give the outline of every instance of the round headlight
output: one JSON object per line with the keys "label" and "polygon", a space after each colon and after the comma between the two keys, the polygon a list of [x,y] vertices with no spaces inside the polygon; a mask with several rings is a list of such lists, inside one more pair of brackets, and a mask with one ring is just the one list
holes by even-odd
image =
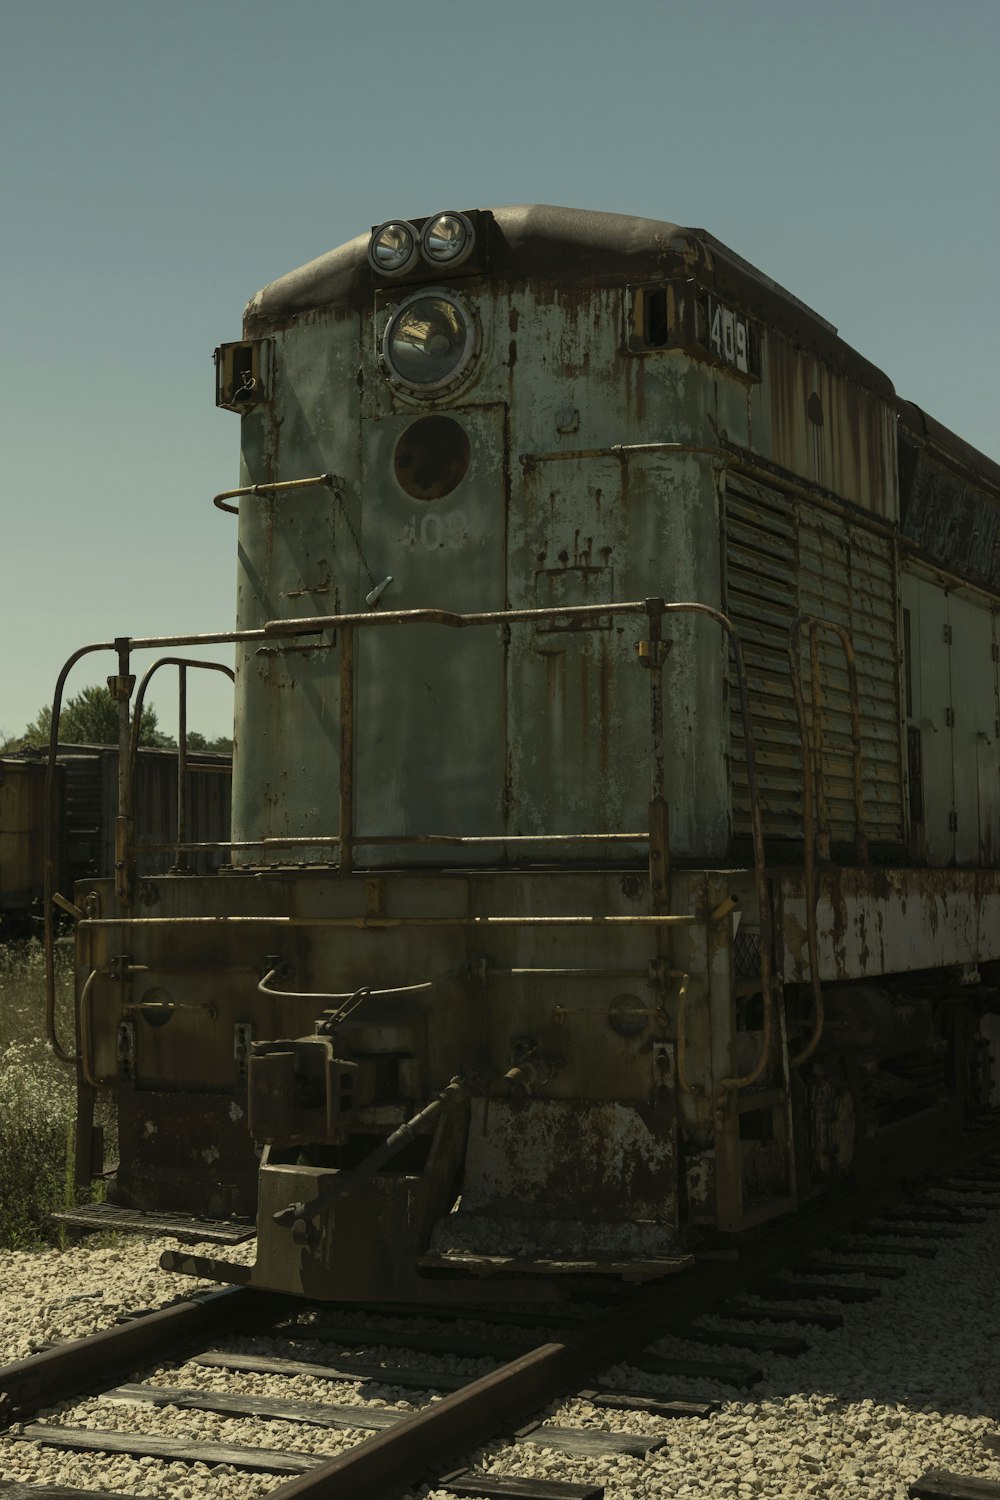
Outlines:
{"label": "round headlight", "polygon": [[421,247],[425,258],[432,263],[453,267],[464,261],[471,252],[474,242],[474,232],[468,217],[456,212],[444,212],[427,221],[421,234]]}
{"label": "round headlight", "polygon": [[419,254],[416,234],[413,228],[404,221],[389,221],[373,231],[368,253],[369,262],[376,271],[384,275],[397,276],[412,268],[418,259]]}
{"label": "round headlight", "polygon": [[453,383],[471,362],[476,352],[477,331],[474,319],[453,294],[433,289],[415,294],[401,305],[388,323],[383,338],[382,355],[390,374],[404,384],[420,392],[429,392]]}

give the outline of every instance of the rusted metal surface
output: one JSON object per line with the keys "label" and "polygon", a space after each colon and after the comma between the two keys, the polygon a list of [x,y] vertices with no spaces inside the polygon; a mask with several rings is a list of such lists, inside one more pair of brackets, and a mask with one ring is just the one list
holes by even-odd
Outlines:
{"label": "rusted metal surface", "polygon": [[[225,879],[134,882],[127,792],[123,787],[118,893],[102,884],[79,922],[78,1001],[86,1106],[99,1086],[115,1092],[129,1150],[117,1189],[135,1204],[208,1190],[244,1202],[254,1133],[261,1147],[258,1282],[301,1293],[445,1295],[432,1273],[463,1260],[489,1274],[491,1243],[548,1275],[560,1253],[581,1265],[589,1234],[608,1263],[682,1253],[683,1219],[733,1234],[787,1211],[843,1173],[920,1148],[987,1096],[981,1016],[993,1003],[983,985],[928,1032],[929,1002],[866,979],[993,955],[997,893],[922,865],[990,864],[1000,836],[1000,709],[992,741],[982,714],[1000,703],[993,620],[967,596],[901,559],[938,537],[913,533],[924,491],[908,470],[898,483],[894,390],[818,315],[702,230],[538,207],[474,215],[476,251],[446,272],[415,256],[391,278],[361,239],[260,294],[247,310],[246,343],[221,355],[222,396],[243,411],[241,487],[215,498],[240,504],[238,629],[222,637],[236,645],[237,781]],[[390,1172],[381,1146],[460,1076],[474,1101],[407,1136]],[[958,647],[949,658],[948,740],[927,724],[941,614]],[[975,481],[975,460],[914,424],[915,461]],[[152,641],[114,640],[123,724],[131,663]],[[288,1205],[315,1204],[289,1254]],[[199,1158],[198,1127],[217,1132],[222,1165]],[[202,852],[192,827],[178,835],[180,864]],[[320,1009],[343,994],[363,997],[348,1015]]]}
{"label": "rusted metal surface", "polygon": [[974,1476],[960,1474],[938,1468],[930,1468],[908,1485],[907,1493],[911,1500],[1000,1500],[1000,1485],[997,1481]]}
{"label": "rusted metal surface", "polygon": [[[484,232],[483,241],[489,244],[490,284],[499,287],[530,280],[541,288],[557,287],[566,295],[591,293],[593,289],[695,276],[729,302],[753,304],[767,320],[793,341],[811,350],[848,379],[891,401],[893,390],[887,378],[837,337],[834,327],[707,232],[649,219],[531,204],[483,211],[483,221],[494,221],[500,233]],[[245,320],[246,337],[284,329],[298,313],[366,306],[378,281],[367,261],[368,235],[361,236],[263,289],[248,305]],[[574,269],[568,286],[567,265]]]}
{"label": "rusted metal surface", "polygon": [[592,1372],[626,1359],[651,1339],[681,1332],[704,1313],[754,1286],[759,1280],[876,1211],[883,1200],[854,1192],[841,1194],[837,1202],[815,1210],[804,1220],[745,1248],[738,1264],[725,1270],[702,1263],[676,1281],[642,1293],[612,1312],[520,1357],[403,1420],[392,1429],[328,1461],[313,1473],[291,1480],[272,1493],[287,1500],[387,1500],[467,1454],[566,1391],[578,1389]]}
{"label": "rusted metal surface", "polygon": [[[824,635],[845,631],[854,650],[860,724],[854,726],[851,687],[842,646],[817,643],[816,654],[828,749],[816,788],[827,807],[832,842],[840,846],[854,842],[858,805],[856,740],[862,745],[864,819],[871,837],[887,857],[902,852],[904,824],[894,560],[889,541],[833,515],[821,514],[793,491],[730,472],[726,481],[728,608],[746,644],[755,727],[758,732],[765,831],[770,841],[801,841],[801,753],[788,654],[788,640],[800,612],[822,620]],[[732,733],[734,768],[734,822],[737,830],[746,827],[742,804],[741,729],[734,721]]]}
{"label": "rusted metal surface", "polygon": [[895,477],[895,426],[892,399],[842,375],[811,350],[800,348],[772,330],[766,336],[766,381],[755,404],[754,446],[767,458],[870,511],[895,523],[898,516]]}
{"label": "rusted metal surface", "polygon": [[180,1303],[15,1362],[0,1369],[0,1421],[5,1426],[94,1387],[107,1384],[153,1358],[161,1358],[191,1340],[199,1339],[245,1324],[275,1308],[275,1301],[264,1296],[229,1289]]}
{"label": "rusted metal surface", "polygon": [[134,838],[133,789],[130,771],[131,724],[129,706],[136,679],[130,672],[131,655],[128,641],[122,638],[115,642],[118,661],[118,673],[107,680],[108,690],[118,706],[118,756],[117,760],[118,782],[117,813],[115,828],[114,872],[116,897],[125,906],[131,905],[135,871],[130,851]]}
{"label": "rusted metal surface", "polygon": [[339,828],[338,843],[341,868],[344,874],[350,874],[353,868],[354,822],[354,627],[340,627],[340,657],[339,680],[340,704],[339,789]]}
{"label": "rusted metal surface", "polygon": [[[39,759],[11,755],[0,758],[0,927],[5,925],[12,931],[27,931],[29,922],[40,902],[44,881],[44,848],[39,835],[45,824],[45,763]],[[57,850],[57,861],[62,864],[63,823],[60,816],[53,837]],[[62,773],[59,769],[56,788],[57,806],[62,807]]]}
{"label": "rusted metal surface", "polygon": [[[821,804],[818,834],[814,800],[815,788],[823,786],[822,769],[823,712],[818,642],[821,631],[833,633],[842,646],[848,666],[854,774],[855,856],[859,865],[867,863],[868,841],[865,826],[861,728],[856,667],[852,642],[846,630],[841,626],[800,614],[794,622],[789,637],[789,664],[798,721],[803,771],[802,811],[803,821],[803,874],[806,897],[807,942],[814,1013],[812,1032],[806,1045],[790,1060],[793,1067],[800,1067],[816,1050],[823,1034],[824,1006],[819,970],[815,893],[815,869],[817,836],[822,857],[829,860],[830,840],[825,801]],[[804,630],[809,640],[812,677],[811,718],[807,719],[800,670],[800,637]]]}
{"label": "rusted metal surface", "polygon": [[213,1243],[233,1245],[247,1242],[255,1236],[255,1225],[235,1218],[214,1221],[203,1215],[180,1214],[160,1211],[152,1213],[120,1207],[106,1202],[80,1204],[74,1208],[59,1210],[51,1215],[52,1222],[94,1232],[115,1233],[128,1232],[153,1237],[168,1236],[182,1243]]}
{"label": "rusted metal surface", "polygon": [[899,402],[900,468],[899,485],[903,529],[914,553],[961,578],[971,579],[995,592],[1000,580],[1000,534],[997,502],[1000,497],[1000,467],[911,403]]}
{"label": "rusted metal surface", "polygon": [[[325,1005],[323,978],[382,989],[336,1025],[336,1057],[359,1058],[382,1091],[365,1094],[350,1120],[360,1158],[434,1092],[470,1058],[485,1077],[508,1068],[519,1040],[530,1027],[543,1057],[567,1049],[574,1062],[547,1083],[567,1101],[603,1095],[615,1119],[633,1120],[653,1157],[632,1183],[615,1182],[614,1153],[629,1133],[616,1130],[609,1141],[606,1244],[625,1260],[639,1248],[628,1202],[638,1194],[661,1226],[658,1249],[673,1242],[677,1219],[668,1157],[653,1171],[659,1135],[671,1107],[672,1047],[664,1046],[655,932],[664,924],[678,932],[704,919],[692,911],[636,912],[629,881],[596,873],[572,875],[558,897],[564,913],[539,911],[539,897],[550,892],[548,876],[425,877],[385,877],[386,916],[368,916],[368,878],[272,876],[265,881],[160,878],[149,883],[149,915],[133,919],[111,911],[79,930],[102,971],[127,947],[137,967],[126,989],[110,972],[98,975],[82,1003],[80,1022],[91,1078],[110,1080],[118,1099],[125,1165],[112,1192],[120,1201],[194,1208],[218,1194],[220,1176],[237,1186],[254,1167],[249,1133],[243,1167],[236,1156],[245,1099],[231,1044],[235,1028],[252,1014],[255,1042],[307,1036]],[[448,1221],[461,1174],[465,1126],[423,1166],[416,1157],[403,1173],[386,1173],[337,1204],[316,1248],[297,1261],[288,1261],[287,1230],[274,1230],[259,1272],[264,1284],[364,1295],[390,1279],[413,1279],[413,1295],[421,1295],[415,1264],[438,1218]],[[263,1216],[318,1195],[337,1175],[283,1164],[273,1152],[261,1174]],[[563,1175],[563,1218],[586,1219],[590,1194],[585,1174]],[[257,956],[277,951],[292,968],[277,994],[259,992]],[[119,1029],[125,1015],[134,1023],[134,1060],[120,1073]],[[587,962],[581,934],[602,932],[603,962]],[[444,971],[445,978],[412,994],[414,979]],[[260,914],[225,915],[248,899],[261,906]],[[185,1082],[173,1095],[156,1086],[159,1079]],[[207,1138],[219,1152],[218,1161],[201,1160]],[[245,1198],[235,1197],[229,1211],[245,1211]],[[641,1114],[652,1097],[661,1113]]]}
{"label": "rusted metal surface", "polygon": [[474,1105],[469,1137],[462,1211],[440,1222],[433,1244],[440,1250],[458,1250],[472,1245],[490,1246],[492,1253],[544,1256],[555,1259],[640,1258],[677,1254],[681,1244],[676,1193],[677,1157],[672,1048],[649,1059],[648,1073],[662,1090],[658,1107],[626,1100],[601,1102],[525,1098]]}
{"label": "rusted metal surface", "polygon": [[[968,964],[973,955],[978,963],[1000,958],[1000,870],[867,869],[835,868],[818,871],[816,911],[819,973],[824,983]],[[809,983],[809,968],[805,888],[802,871],[786,870],[781,875],[783,914],[779,950],[786,983]]]}
{"label": "rusted metal surface", "polygon": [[[458,917],[410,917],[388,918],[364,916],[332,918],[295,917],[280,913],[232,916],[221,913],[217,915],[146,917],[129,918],[127,922],[129,929],[164,928],[205,924],[213,928],[263,924],[294,928],[298,927],[339,929],[356,928],[372,931],[397,929],[470,927],[486,930],[510,927],[613,928],[625,926],[646,927],[685,926],[700,919],[684,913],[585,915],[519,915],[487,914]],[[84,932],[100,928],[120,930],[127,925],[120,917],[86,919],[79,925]]]}

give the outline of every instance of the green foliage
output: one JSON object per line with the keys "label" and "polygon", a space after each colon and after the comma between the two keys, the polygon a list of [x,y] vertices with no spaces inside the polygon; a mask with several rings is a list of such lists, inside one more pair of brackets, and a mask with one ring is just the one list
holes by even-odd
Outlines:
{"label": "green foliage", "polygon": [[[84,689],[64,704],[60,715],[59,738],[62,743],[116,745],[118,741],[118,708],[106,686],[95,685]],[[19,737],[9,737],[0,729],[0,753],[9,753],[24,747],[48,747],[52,716],[51,707],[46,704]],[[159,729],[155,707],[144,705],[139,742],[142,747],[176,748],[176,740]],[[189,750],[232,754],[233,740],[225,736],[209,738],[197,731],[188,731],[187,741]]]}
{"label": "green foliage", "polygon": [[[46,1217],[67,1200],[67,1170],[71,1174],[74,1110],[74,1081],[72,1072],[57,1062],[43,1041],[44,971],[41,947],[35,943],[0,945],[0,1247],[24,1248],[57,1238]],[[69,1011],[71,976],[68,961],[62,957],[57,968],[62,1011]],[[63,1014],[63,1035],[67,1035],[67,1016]]]}
{"label": "green foliage", "polygon": [[[106,686],[95,685],[87,688],[65,702],[60,715],[59,738],[62,743],[115,745],[118,740],[118,707]],[[52,710],[47,704],[26,728],[21,738],[22,746],[47,746],[51,728]],[[144,746],[163,747],[176,743],[157,728],[157,716],[154,707],[144,705],[139,743]]]}
{"label": "green foliage", "polygon": [[232,738],[223,736],[209,739],[197,731],[189,731],[187,737],[188,750],[232,754],[233,746]]}

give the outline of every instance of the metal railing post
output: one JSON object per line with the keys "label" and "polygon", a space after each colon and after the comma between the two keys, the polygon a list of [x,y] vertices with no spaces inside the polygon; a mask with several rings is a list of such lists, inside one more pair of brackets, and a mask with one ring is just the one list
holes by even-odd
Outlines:
{"label": "metal railing post", "polygon": [[655,909],[662,910],[669,906],[669,828],[668,807],[665,796],[665,755],[663,737],[663,691],[662,668],[671,644],[662,638],[662,621],[666,606],[662,599],[648,599],[644,601],[648,620],[648,640],[637,643],[637,652],[640,664],[648,669],[650,688],[650,721],[652,745],[652,770],[649,812],[649,869],[651,896]]}
{"label": "metal railing post", "polygon": [[178,668],[178,747],[177,770],[177,843],[176,868],[180,874],[189,871],[189,855],[183,847],[187,838],[187,797],[188,789],[187,766],[187,665],[183,661]]}
{"label": "metal railing post", "polygon": [[118,809],[115,825],[115,890],[117,899],[125,906],[131,905],[135,863],[133,844],[133,785],[131,771],[131,723],[129,705],[136,678],[130,674],[130,639],[117,637],[114,644],[118,657],[118,674],[108,678],[108,689],[118,706]]}
{"label": "metal railing post", "polygon": [[340,722],[339,807],[340,871],[344,876],[353,873],[354,805],[353,787],[354,755],[353,719],[354,715],[354,631],[351,625],[340,630]]}

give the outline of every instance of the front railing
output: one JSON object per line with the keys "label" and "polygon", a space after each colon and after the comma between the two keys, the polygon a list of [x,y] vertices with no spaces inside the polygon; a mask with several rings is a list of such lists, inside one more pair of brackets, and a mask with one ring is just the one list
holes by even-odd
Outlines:
{"label": "front railing", "polygon": [[[179,831],[173,847],[179,862],[191,852],[331,847],[339,851],[339,873],[345,877],[354,871],[356,850],[384,845],[513,846],[528,852],[552,847],[647,843],[653,915],[620,917],[525,916],[460,919],[469,925],[505,922],[515,924],[691,923],[697,917],[669,914],[669,848],[665,777],[663,667],[669,649],[662,628],[667,616],[699,616],[721,628],[733,651],[746,752],[755,882],[761,929],[760,955],[763,1010],[760,1056],[746,1076],[723,1080],[723,1087],[742,1088],[757,1082],[769,1065],[775,1032],[770,903],[767,894],[762,820],[757,790],[754,745],[743,652],[736,630],[727,616],[707,604],[649,600],[529,609],[459,613],[435,608],[362,612],[269,621],[258,629],[195,635],[117,639],[85,646],[73,654],[59,675],[54,696],[46,789],[45,870],[45,931],[47,986],[47,1028],[51,1046],[64,1061],[74,1061],[58,1043],[55,1026],[53,801],[60,712],[67,675],[85,655],[113,650],[119,669],[107,682],[119,709],[119,775],[115,851],[115,892],[125,909],[132,905],[138,846],[134,836],[134,766],[143,698],[150,678],[162,665],[178,665],[183,699],[186,669],[196,666],[233,674],[223,665],[164,656],[149,669],[140,686],[134,714],[129,711],[135,679],[130,670],[133,651],[272,641],[276,638],[307,637],[334,630],[339,651],[339,827],[336,833],[221,842],[187,842],[183,801],[179,801]],[[650,772],[649,825],[646,831],[526,835],[372,835],[356,832],[354,815],[355,743],[354,739],[355,635],[358,630],[415,628],[431,625],[456,629],[586,624],[620,616],[645,618],[645,637],[636,643],[638,664],[649,673]],[[114,924],[156,925],[216,920],[196,917],[165,918],[147,916],[109,919]],[[445,918],[395,920],[384,925],[448,925]],[[334,919],[334,925],[380,925],[379,919]],[[226,919],[251,922],[289,922],[285,916]],[[99,925],[81,914],[81,925]]]}
{"label": "front railing", "polygon": [[[161,657],[150,666],[140,681],[131,718],[131,731],[128,761],[129,803],[134,806],[136,769],[141,735],[142,715],[147,687],[157,672],[166,665],[178,668],[178,718],[177,807],[176,840],[170,845],[149,844],[141,846],[150,852],[171,851],[175,853],[178,873],[187,870],[189,852],[198,846],[187,843],[188,779],[187,707],[187,672],[192,669],[222,672],[234,683],[236,675],[231,668],[222,663],[178,657]],[[134,846],[126,845],[123,856],[118,855],[116,840],[116,866],[120,857],[127,861],[131,855],[134,864]]]}

